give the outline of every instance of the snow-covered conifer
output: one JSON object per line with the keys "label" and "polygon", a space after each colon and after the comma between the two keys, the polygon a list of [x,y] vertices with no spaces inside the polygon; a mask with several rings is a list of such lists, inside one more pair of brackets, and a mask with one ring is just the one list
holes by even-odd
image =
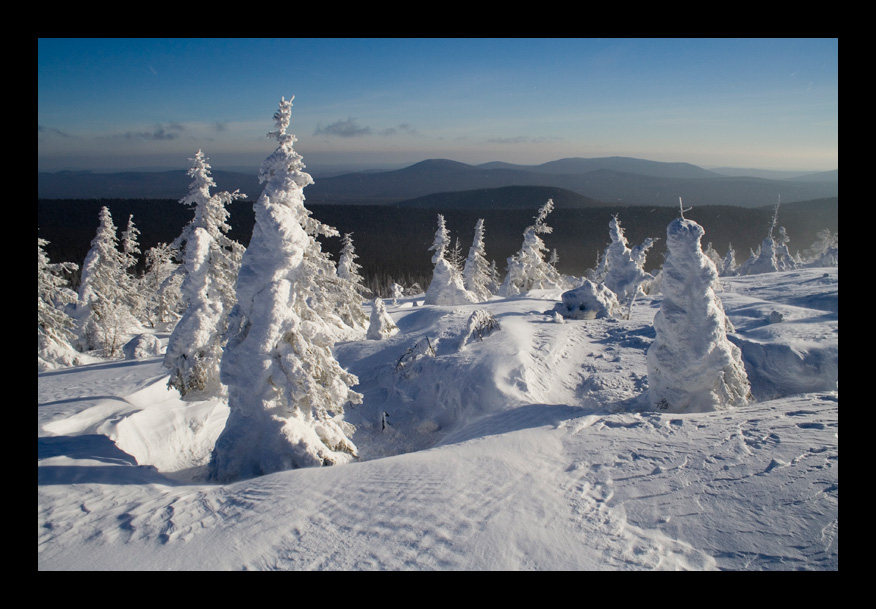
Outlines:
{"label": "snow-covered conifer", "polygon": [[750,397],[750,387],[741,357],[741,350],[726,338],[732,327],[714,288],[718,276],[716,266],[703,254],[700,241],[705,231],[695,222],[684,219],[682,215],[667,227],[667,255],[661,276],[661,291],[664,297],[654,320],[656,338],[647,351],[649,398],[654,408],[674,412],[701,412],[745,405]]}
{"label": "snow-covered conifer", "polygon": [[66,287],[68,283],[62,273],[78,270],[78,265],[68,262],[51,264],[44,248],[49,242],[38,237],[38,369],[45,370],[61,366],[68,366],[77,364],[77,353],[73,347],[75,325],[73,320],[64,310],[67,304],[75,303],[75,294]]}
{"label": "snow-covered conifer", "polygon": [[816,233],[816,239],[810,247],[805,250],[802,255],[804,265],[812,267],[827,266],[838,266],[838,233],[833,233],[826,228]]}
{"label": "snow-covered conifer", "polygon": [[221,378],[228,388],[229,418],[215,445],[209,466],[209,476],[218,482],[246,478],[292,468],[347,462],[357,454],[350,437],[353,428],[342,419],[345,404],[361,402],[361,395],[351,389],[359,380],[341,367],[332,354],[335,330],[320,314],[320,288],[305,261],[321,250],[312,233],[304,228],[308,224],[309,212],[304,206],[303,189],[313,181],[293,147],[296,138],[288,132],[292,103],[282,98],[274,116],[276,129],[267,135],[278,140],[278,148],[261,164],[260,181],[266,185],[255,206],[255,223],[252,238],[244,254],[236,286],[237,303],[231,315],[230,337],[221,363]]}
{"label": "snow-covered conifer", "polygon": [[435,252],[432,258],[434,266],[432,279],[425,295],[424,304],[431,305],[450,305],[477,302],[477,297],[465,289],[462,274],[446,259],[446,255],[450,240],[443,215],[438,214],[438,226],[433,244],[428,250]]}
{"label": "snow-covered conifer", "polygon": [[468,253],[463,271],[464,287],[481,301],[489,300],[492,295],[490,288],[491,279],[490,268],[485,256],[484,235],[484,219],[479,219],[476,224],[473,242]]}
{"label": "snow-covered conifer", "polygon": [[142,318],[150,327],[164,330],[173,328],[181,317],[184,311],[182,307],[182,296],[179,289],[182,281],[179,264],[173,261],[177,253],[170,244],[160,243],[146,251],[146,262],[145,271],[141,279],[140,284],[146,300]]}
{"label": "snow-covered conifer", "polygon": [[737,274],[737,264],[735,256],[735,251],[732,244],[728,243],[728,249],[727,253],[723,259],[721,266],[719,268],[719,275],[724,276],[732,276]]}
{"label": "snow-covered conifer", "polygon": [[139,247],[139,240],[140,230],[134,225],[133,214],[129,214],[128,222],[126,228],[121,234],[120,245],[124,260],[125,272],[122,277],[126,284],[125,289],[127,306],[132,315],[139,320],[143,318],[146,306],[146,298],[145,293],[140,284],[140,280],[137,275],[137,267],[141,251]]}
{"label": "snow-covered conifer", "polygon": [[359,257],[355,252],[352,240],[352,233],[345,233],[342,238],[342,246],[337,267],[337,272],[338,276],[356,285],[361,287],[362,291],[367,289],[363,285],[363,278],[360,273],[361,265],[354,261]]}
{"label": "snow-covered conifer", "polygon": [[620,303],[629,306],[640,291],[647,293],[650,284],[655,277],[644,270],[646,254],[655,241],[649,237],[643,244],[633,249],[628,248],[628,243],[617,216],[613,216],[609,224],[611,243],[606,247],[599,266],[591,276],[591,280],[601,283],[616,294]]}
{"label": "snow-covered conifer", "polygon": [[389,337],[397,333],[399,329],[387,312],[384,301],[378,297],[373,300],[369,328],[367,334],[368,340],[381,340]]}
{"label": "snow-covered conifer", "polygon": [[74,315],[77,321],[77,340],[75,346],[82,351],[102,349],[105,356],[114,357],[138,324],[128,309],[128,283],[125,277],[126,258],[118,248],[118,237],[108,208],[104,205],[99,212],[99,226],[83,265],[77,302]]}
{"label": "snow-covered conifer", "polygon": [[781,226],[778,229],[778,235],[776,239],[776,262],[779,270],[792,270],[797,268],[798,264],[794,257],[790,252],[787,244],[791,241],[787,233],[785,227]]}
{"label": "snow-covered conifer", "polygon": [[194,156],[188,175],[193,178],[188,193],[180,202],[194,207],[194,217],[175,242],[183,249],[184,273],[180,288],[185,313],[176,325],[169,339],[163,365],[171,371],[168,386],[177,389],[182,396],[192,395],[198,399],[225,394],[219,379],[219,369],[228,321],[228,315],[234,304],[233,286],[236,279],[243,247],[226,236],[230,227],[227,223],[228,212],[224,205],[238,198],[246,198],[244,194],[224,192],[210,195],[210,188],[216,184],[210,175],[210,166],[201,150]]}
{"label": "snow-covered conifer", "polygon": [[499,292],[504,298],[525,293],[533,289],[560,289],[569,287],[564,278],[545,259],[545,253],[547,249],[539,234],[550,234],[553,229],[545,223],[546,217],[553,210],[554,202],[550,199],[540,208],[535,220],[535,224],[528,227],[524,230],[524,239],[520,250],[508,259],[507,274]]}

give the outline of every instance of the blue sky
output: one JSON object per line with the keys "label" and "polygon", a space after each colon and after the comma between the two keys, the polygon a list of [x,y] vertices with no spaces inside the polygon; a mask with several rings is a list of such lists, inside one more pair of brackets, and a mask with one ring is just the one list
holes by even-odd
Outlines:
{"label": "blue sky", "polygon": [[310,170],[389,164],[410,164],[429,158],[446,158],[473,164],[495,161],[536,164],[566,157],[626,156],[699,165],[798,170],[838,169],[838,39],[438,39],[40,39],[38,45],[38,170],[185,169],[197,149],[203,150],[214,169],[256,167],[275,147],[267,137],[280,97],[294,97],[291,131],[299,138],[296,147]]}

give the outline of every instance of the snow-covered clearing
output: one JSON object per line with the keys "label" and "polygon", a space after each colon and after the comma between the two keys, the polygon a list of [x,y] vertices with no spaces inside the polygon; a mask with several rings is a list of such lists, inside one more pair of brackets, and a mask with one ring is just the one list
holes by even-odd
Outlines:
{"label": "snow-covered clearing", "polygon": [[[832,267],[722,279],[721,301],[736,330],[729,338],[742,349],[755,401],[746,407],[700,414],[667,414],[648,410],[646,351],[655,336],[652,323],[660,298],[639,297],[629,319],[556,320],[551,313],[560,291],[537,291],[519,297],[461,306],[416,306],[411,298],[385,307],[401,331],[386,339],[341,343],[334,349],[341,364],[357,376],[364,403],[346,408],[361,459],[351,464],[287,471],[225,485],[203,483],[204,465],[229,413],[223,402],[183,402],[168,385],[161,358],[97,363],[38,374],[38,566],[40,570],[630,570],[665,569],[838,570],[838,270]],[[489,310],[501,328],[459,349],[473,311]]]}

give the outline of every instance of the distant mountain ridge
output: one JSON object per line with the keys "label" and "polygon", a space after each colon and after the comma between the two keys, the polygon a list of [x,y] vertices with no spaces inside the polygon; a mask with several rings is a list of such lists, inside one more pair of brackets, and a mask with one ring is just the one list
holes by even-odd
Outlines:
{"label": "distant mountain ridge", "polygon": [[[429,159],[398,170],[374,172],[359,172],[321,178],[305,190],[307,201],[314,204],[376,205],[396,204],[437,194],[487,190],[514,186],[559,188],[610,205],[638,205],[675,206],[680,196],[689,204],[758,207],[779,200],[790,202],[838,196],[838,172],[780,180],[745,176],[729,176],[686,163],[667,163],[624,157],[568,158],[532,166],[494,162],[476,166],[446,159]],[[186,194],[190,180],[184,170],[159,172],[128,172],[120,173],[64,172],[38,174],[38,199],[153,198],[182,198]],[[239,190],[255,200],[262,190],[256,175],[215,170],[212,174],[219,190]]]}

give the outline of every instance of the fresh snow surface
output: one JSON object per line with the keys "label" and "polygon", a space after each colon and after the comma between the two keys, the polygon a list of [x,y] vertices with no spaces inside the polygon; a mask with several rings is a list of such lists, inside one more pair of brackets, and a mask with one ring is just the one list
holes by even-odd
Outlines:
{"label": "fresh snow surface", "polygon": [[[221,401],[185,403],[168,384],[161,358],[96,363],[38,374],[38,568],[49,570],[838,570],[838,272],[835,266],[723,279],[719,296],[735,330],[729,338],[741,348],[755,398],[749,406],[699,414],[666,414],[648,410],[646,351],[655,336],[652,324],[661,296],[637,298],[630,319],[561,320],[552,314],[562,291],[537,291],[524,296],[456,306],[422,306],[422,298],[387,301],[387,309],[401,331],[388,339],[340,343],[335,350],[339,362],[358,377],[364,402],[345,411],[361,459],[351,464],[287,471],[224,485],[203,483],[204,466],[229,410]],[[459,349],[475,310],[491,312],[500,327]]]}

